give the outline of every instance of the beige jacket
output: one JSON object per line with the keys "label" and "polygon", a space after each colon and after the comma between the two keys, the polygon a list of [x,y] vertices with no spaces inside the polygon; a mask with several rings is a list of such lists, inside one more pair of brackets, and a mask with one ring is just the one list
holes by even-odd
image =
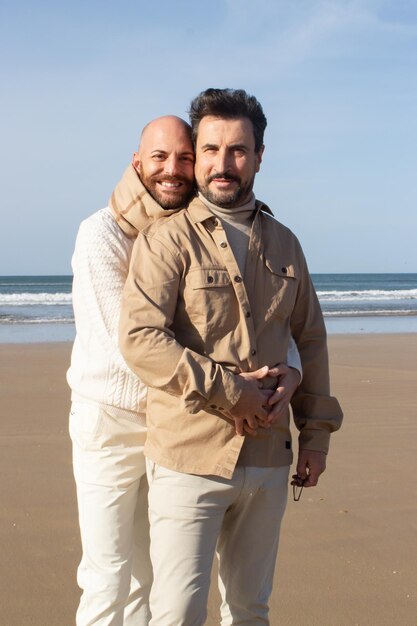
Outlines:
{"label": "beige jacket", "polygon": [[149,388],[147,409],[148,437],[145,453],[154,461],[175,471],[231,477],[237,462],[254,466],[278,466],[292,463],[291,439],[288,416],[271,430],[263,432],[255,438],[237,436],[227,412],[239,399],[242,386],[241,372],[255,370],[264,365],[272,366],[285,359],[291,332],[297,344],[303,365],[303,380],[292,402],[295,422],[300,431],[300,448],[327,452],[330,433],[340,426],[342,414],[337,400],[329,395],[329,379],[325,329],[321,311],[298,240],[289,230],[274,219],[265,205],[258,203],[251,234],[245,274],[241,276],[222,224],[198,199],[194,199],[188,208],[155,223],[139,235],[133,250],[129,275],[122,300],[120,335],[120,346],[127,363]]}

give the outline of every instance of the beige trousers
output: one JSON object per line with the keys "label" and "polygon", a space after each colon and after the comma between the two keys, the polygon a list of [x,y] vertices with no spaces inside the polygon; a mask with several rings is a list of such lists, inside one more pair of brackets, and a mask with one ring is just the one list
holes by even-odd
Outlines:
{"label": "beige trousers", "polygon": [[154,582],[150,597],[151,615],[150,626],[202,626],[206,620],[208,595],[213,558],[217,547],[219,562],[220,589],[222,594],[222,626],[253,626],[269,624],[268,613],[268,601],[271,593],[279,538],[280,526],[287,500],[289,467],[274,468],[236,467],[233,478],[229,480],[214,476],[200,476],[185,474],[169,470],[147,460],[149,491],[149,509],[151,528],[151,558],[154,571]]}
{"label": "beige trousers", "polygon": [[99,406],[76,402],[71,406],[70,421],[70,432],[73,444],[73,465],[77,491],[80,530],[83,550],[77,578],[79,585],[83,591],[76,619],[76,626],[147,626],[150,618],[149,607],[149,593],[152,580],[152,571],[149,556],[149,527],[147,509],[147,494],[148,490],[143,449],[146,436],[145,425],[119,415],[115,416]]}

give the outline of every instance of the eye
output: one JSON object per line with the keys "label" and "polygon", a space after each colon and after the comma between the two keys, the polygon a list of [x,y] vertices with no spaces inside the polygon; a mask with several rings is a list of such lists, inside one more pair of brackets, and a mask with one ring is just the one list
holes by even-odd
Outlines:
{"label": "eye", "polygon": [[152,159],[158,161],[163,161],[165,159],[165,155],[161,153],[156,153],[152,155]]}

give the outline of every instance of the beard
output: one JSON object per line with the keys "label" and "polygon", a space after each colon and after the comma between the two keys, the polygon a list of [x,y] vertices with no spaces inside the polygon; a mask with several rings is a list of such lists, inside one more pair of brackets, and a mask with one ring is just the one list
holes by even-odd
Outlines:
{"label": "beard", "polygon": [[[139,168],[139,173],[141,181],[154,200],[165,210],[178,209],[187,205],[195,191],[193,182],[185,178],[178,176],[170,176],[166,175],[162,176],[154,175],[147,176],[140,165]],[[168,190],[161,190],[157,185],[163,181],[178,183],[182,185],[176,189]]]}
{"label": "beard", "polygon": [[[241,178],[227,173],[217,173],[206,178],[204,185],[198,185],[198,188],[201,194],[210,202],[220,207],[229,208],[234,208],[245,204],[252,192],[254,180],[254,177],[245,184],[243,184]],[[233,180],[239,184],[235,189],[229,190],[221,190],[209,188],[210,183],[217,178],[221,178],[227,180]]]}

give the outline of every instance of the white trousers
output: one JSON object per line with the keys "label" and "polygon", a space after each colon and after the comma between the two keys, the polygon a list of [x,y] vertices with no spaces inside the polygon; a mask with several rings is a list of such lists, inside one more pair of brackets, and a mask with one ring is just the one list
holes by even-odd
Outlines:
{"label": "white trousers", "polygon": [[273,468],[237,467],[231,481],[214,476],[199,476],[180,473],[164,468],[148,460],[147,465],[149,488],[149,508],[151,527],[151,558],[154,571],[154,580],[150,600],[152,618],[149,626],[202,626],[206,620],[208,595],[213,557],[218,546],[220,589],[222,596],[222,626],[246,626],[269,625],[268,602],[271,593],[279,538],[280,526],[287,500],[289,467]]}
{"label": "white trousers", "polygon": [[73,463],[79,511],[79,521],[83,554],[78,570],[77,581],[83,592],[81,598],[76,620],[77,626],[148,626],[150,617],[149,608],[149,593],[152,580],[152,570],[149,557],[149,525],[147,511],[147,494],[148,490],[143,450],[146,434],[145,426],[124,417],[115,417],[97,406],[76,402],[71,406],[70,421],[70,432],[73,443]]}

